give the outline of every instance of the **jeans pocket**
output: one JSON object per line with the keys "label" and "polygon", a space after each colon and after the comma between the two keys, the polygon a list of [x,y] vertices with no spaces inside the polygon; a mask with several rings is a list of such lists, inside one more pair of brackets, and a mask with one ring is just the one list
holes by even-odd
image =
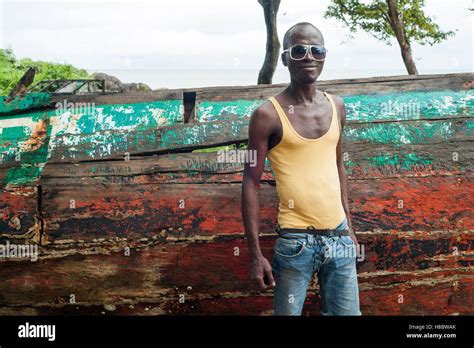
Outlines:
{"label": "jeans pocket", "polygon": [[302,254],[305,248],[306,244],[306,238],[296,239],[286,239],[279,236],[276,240],[274,248],[274,253],[280,256],[285,257],[294,257],[298,256]]}

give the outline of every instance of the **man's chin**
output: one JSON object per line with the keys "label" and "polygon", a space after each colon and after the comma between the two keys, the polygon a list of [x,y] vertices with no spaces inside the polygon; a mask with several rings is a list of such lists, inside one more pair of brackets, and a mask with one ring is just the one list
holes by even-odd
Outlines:
{"label": "man's chin", "polygon": [[316,82],[319,76],[320,75],[312,74],[306,74],[300,77],[300,81],[304,84],[312,84]]}

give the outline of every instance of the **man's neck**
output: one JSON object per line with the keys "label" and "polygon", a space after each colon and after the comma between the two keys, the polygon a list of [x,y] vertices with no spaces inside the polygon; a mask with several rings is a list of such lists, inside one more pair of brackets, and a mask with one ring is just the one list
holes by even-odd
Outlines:
{"label": "man's neck", "polygon": [[302,84],[298,81],[292,80],[288,88],[288,93],[296,102],[296,104],[311,104],[316,103],[317,97],[319,94],[316,88],[316,82],[309,84]]}

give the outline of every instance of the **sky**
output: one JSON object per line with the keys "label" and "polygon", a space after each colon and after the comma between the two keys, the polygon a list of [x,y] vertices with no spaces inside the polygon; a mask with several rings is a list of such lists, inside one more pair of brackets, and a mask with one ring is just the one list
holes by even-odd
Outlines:
{"label": "sky", "polygon": [[[155,88],[164,88],[254,84],[265,55],[266,31],[262,8],[256,0],[113,0],[46,1],[0,0],[0,48],[13,48],[16,57],[73,64],[90,72],[99,71],[113,74],[125,82],[144,82]],[[322,18],[330,0],[281,0],[277,21],[280,42],[286,30],[297,22],[308,21],[320,28],[324,35],[328,54],[321,79],[363,77],[407,74],[395,40],[391,46],[378,41],[365,32],[358,32],[349,37],[349,30],[336,20]],[[470,0],[426,0],[426,12],[445,30],[456,30],[456,36],[434,46],[411,45],[420,74],[473,71],[473,12],[468,10],[472,6]],[[273,83],[289,82],[288,70],[279,62]]]}

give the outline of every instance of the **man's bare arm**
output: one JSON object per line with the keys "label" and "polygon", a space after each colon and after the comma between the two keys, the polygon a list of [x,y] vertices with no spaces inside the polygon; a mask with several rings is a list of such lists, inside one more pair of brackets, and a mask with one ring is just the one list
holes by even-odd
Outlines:
{"label": "man's bare arm", "polygon": [[270,115],[265,109],[265,105],[262,105],[254,111],[251,117],[249,125],[249,132],[248,151],[255,151],[257,160],[255,166],[251,166],[249,162],[245,164],[242,188],[241,207],[245,231],[247,238],[250,257],[250,275],[252,279],[256,280],[260,289],[265,289],[271,286],[274,286],[274,282],[270,264],[264,257],[261,251],[259,242],[260,206],[260,181],[264,168],[265,160],[268,150],[268,141],[274,130],[274,124]]}
{"label": "man's bare arm", "polygon": [[334,96],[335,103],[337,107],[339,116],[341,121],[341,132],[339,140],[337,146],[336,150],[337,156],[337,164],[339,176],[341,191],[341,198],[348,222],[349,229],[351,234],[351,237],[357,245],[359,245],[353,229],[349,210],[348,197],[347,182],[347,178],[345,169],[343,161],[342,146],[342,136],[343,132],[346,122],[346,113],[344,104],[343,99],[337,96]]}

